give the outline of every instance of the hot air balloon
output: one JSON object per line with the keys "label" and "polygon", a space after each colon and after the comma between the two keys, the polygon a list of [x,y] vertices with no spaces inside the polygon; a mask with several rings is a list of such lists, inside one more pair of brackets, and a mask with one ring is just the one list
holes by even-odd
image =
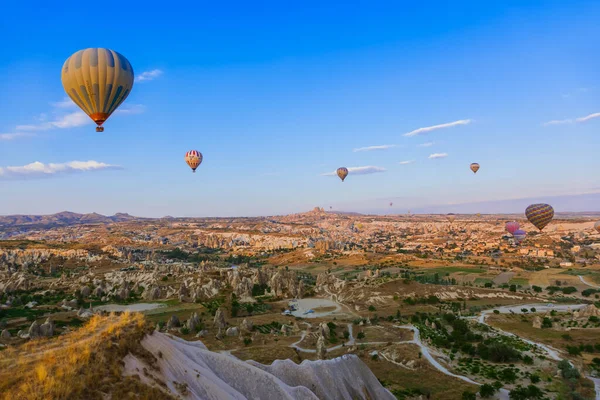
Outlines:
{"label": "hot air balloon", "polygon": [[331,211],[332,207],[332,206],[329,207]]}
{"label": "hot air balloon", "polygon": [[476,172],[480,169],[480,165],[477,163],[472,163],[471,165],[470,163],[470,168],[473,172],[474,173],[478,173]]}
{"label": "hot air balloon", "polygon": [[75,53],[66,60],[62,68],[61,78],[64,90],[74,103],[80,108],[97,124],[96,131],[101,133],[104,129],[102,125],[127,97],[131,92],[134,82],[134,74],[131,64],[124,56],[112,50],[103,48],[88,48]]}
{"label": "hot air balloon", "polygon": [[197,168],[201,164],[203,160],[203,156],[202,153],[201,153],[196,150],[191,150],[185,153],[185,160],[187,164],[191,167],[193,172],[195,173]]}
{"label": "hot air balloon", "polygon": [[342,182],[344,181],[348,174],[349,173],[347,168],[343,167],[341,167],[337,169],[337,173],[338,177],[342,180]]}
{"label": "hot air balloon", "polygon": [[519,230],[520,226],[518,222],[514,221],[509,221],[511,222],[507,222],[505,227],[506,231],[510,233],[512,235],[514,235],[515,231]]}
{"label": "hot air balloon", "polygon": [[447,218],[450,223],[453,223],[455,221],[456,215],[452,213],[450,213],[446,215]]}
{"label": "hot air balloon", "polygon": [[594,228],[596,231],[600,233],[600,221],[599,221],[595,223]]}
{"label": "hot air balloon", "polygon": [[389,204],[391,208],[393,205],[393,203],[391,202]]}
{"label": "hot air balloon", "polygon": [[519,244],[525,239],[525,238],[527,234],[524,230],[515,230],[513,234],[513,236],[518,245]]}
{"label": "hot air balloon", "polygon": [[551,205],[545,204],[533,204],[528,206],[525,212],[527,219],[535,226],[541,231],[553,219],[554,215],[554,210]]}

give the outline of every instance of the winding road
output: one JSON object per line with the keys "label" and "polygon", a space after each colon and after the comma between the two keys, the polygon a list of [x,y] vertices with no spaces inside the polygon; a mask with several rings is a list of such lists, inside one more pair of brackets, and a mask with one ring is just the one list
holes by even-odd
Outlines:
{"label": "winding road", "polygon": [[[454,374],[436,360],[432,354],[436,351],[431,349],[421,341],[419,329],[412,325],[394,325],[395,328],[411,330],[414,333],[413,340],[396,342],[394,344],[415,344],[419,346],[422,354],[429,362],[432,366],[445,375],[456,378],[475,385],[482,385],[465,376]],[[474,318],[480,323],[490,326],[486,321],[486,317],[496,310],[500,313],[513,313],[517,314],[522,313],[521,309],[531,310],[531,308],[535,308],[537,312],[544,312],[553,310],[560,311],[572,311],[585,307],[585,304],[571,305],[531,304],[501,307],[490,310],[483,311],[480,315]],[[559,361],[563,359],[560,355],[558,350],[554,349],[549,346],[519,337],[522,341],[539,348],[543,350],[554,360]],[[328,348],[327,352],[335,351],[343,346],[351,346],[356,343],[353,334],[353,324],[348,324],[347,327],[350,334],[349,339],[346,343]],[[316,353],[316,349],[308,349],[300,347],[299,345],[307,335],[307,331],[302,331],[301,339],[289,346],[299,351],[309,353]],[[600,378],[596,378],[585,376],[595,384],[596,400],[600,400]],[[496,395],[496,398],[500,400],[510,400],[509,391],[505,389],[501,389]],[[494,330],[503,335],[518,337],[517,335],[492,327]],[[365,342],[359,344],[385,344],[390,342]],[[384,356],[386,360],[397,365],[402,366],[391,360]]]}
{"label": "winding road", "polygon": [[585,280],[585,279],[582,275],[578,275],[578,277],[582,283],[588,286],[595,288],[600,289],[600,286],[592,284]]}

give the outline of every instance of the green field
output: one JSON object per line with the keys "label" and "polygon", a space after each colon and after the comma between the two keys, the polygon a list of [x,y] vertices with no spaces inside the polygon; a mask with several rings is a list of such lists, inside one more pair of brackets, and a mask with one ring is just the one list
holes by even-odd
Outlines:
{"label": "green field", "polygon": [[482,268],[455,267],[438,267],[440,268],[427,269],[423,271],[429,274],[434,273],[438,273],[441,275],[456,273],[475,274],[481,274],[487,271]]}
{"label": "green field", "polygon": [[529,285],[529,281],[527,279],[523,278],[513,278],[507,283],[510,285],[514,285],[527,286]]}

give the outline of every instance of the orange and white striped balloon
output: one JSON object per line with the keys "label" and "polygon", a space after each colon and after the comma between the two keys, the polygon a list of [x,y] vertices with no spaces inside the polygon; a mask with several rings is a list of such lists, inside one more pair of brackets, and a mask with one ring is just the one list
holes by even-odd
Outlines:
{"label": "orange and white striped balloon", "polygon": [[189,165],[191,169],[195,172],[199,165],[202,163],[203,159],[202,153],[196,150],[191,150],[186,153],[185,158],[186,163]]}

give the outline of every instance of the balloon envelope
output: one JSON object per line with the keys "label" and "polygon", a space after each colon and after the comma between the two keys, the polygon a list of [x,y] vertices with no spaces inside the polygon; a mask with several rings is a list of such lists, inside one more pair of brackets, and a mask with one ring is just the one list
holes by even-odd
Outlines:
{"label": "balloon envelope", "polygon": [[202,162],[203,161],[203,157],[202,153],[201,153],[196,150],[191,150],[185,153],[185,160],[188,165],[189,165],[193,172],[195,172],[198,167]]}
{"label": "balloon envelope", "polygon": [[506,231],[510,233],[512,235],[514,235],[515,231],[519,230],[520,226],[518,222],[514,221],[510,221],[512,222],[507,222],[505,227]]}
{"label": "balloon envelope", "polygon": [[342,183],[347,176],[348,174],[349,173],[347,168],[343,167],[339,167],[336,172],[338,176],[342,181]]}
{"label": "balloon envelope", "polygon": [[86,113],[97,125],[97,131],[103,131],[102,125],[128,96],[132,89],[134,82],[134,71],[128,60],[122,55],[112,50],[104,48],[88,48],[75,53],[66,60],[62,68],[61,77],[64,90],[74,103]]}
{"label": "balloon envelope", "polygon": [[452,223],[455,221],[456,215],[452,213],[446,215],[447,219]]}
{"label": "balloon envelope", "polygon": [[541,231],[553,219],[554,215],[554,210],[551,205],[540,203],[528,206],[525,213],[528,220]]}
{"label": "balloon envelope", "polygon": [[519,243],[524,240],[527,234],[525,231],[521,230],[516,230],[513,234],[514,237],[517,242]]}
{"label": "balloon envelope", "polygon": [[470,169],[475,173],[480,169],[480,165],[477,163],[473,163],[470,165]]}

